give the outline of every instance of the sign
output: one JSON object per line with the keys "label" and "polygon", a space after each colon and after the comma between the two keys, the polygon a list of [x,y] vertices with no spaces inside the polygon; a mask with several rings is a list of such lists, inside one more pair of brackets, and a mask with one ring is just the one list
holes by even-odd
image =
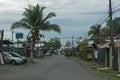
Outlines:
{"label": "sign", "polygon": [[23,33],[16,33],[16,39],[20,39],[23,38]]}

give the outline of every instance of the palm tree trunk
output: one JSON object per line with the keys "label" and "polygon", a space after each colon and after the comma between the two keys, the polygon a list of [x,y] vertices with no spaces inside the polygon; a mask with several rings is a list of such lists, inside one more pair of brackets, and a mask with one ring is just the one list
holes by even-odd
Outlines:
{"label": "palm tree trunk", "polygon": [[30,62],[34,61],[33,60],[34,50],[35,41],[33,40],[31,44],[31,51],[30,58]]}
{"label": "palm tree trunk", "polygon": [[35,54],[34,51],[35,43],[36,39],[35,38],[35,34],[33,34],[33,37],[31,45],[31,50],[30,61],[33,61],[33,55]]}

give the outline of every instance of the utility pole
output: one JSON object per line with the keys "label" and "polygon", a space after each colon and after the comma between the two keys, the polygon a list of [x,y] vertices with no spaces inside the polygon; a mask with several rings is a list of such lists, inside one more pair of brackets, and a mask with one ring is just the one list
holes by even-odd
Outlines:
{"label": "utility pole", "polygon": [[72,36],[72,48],[74,48],[74,36]]}
{"label": "utility pole", "polygon": [[12,51],[14,51],[13,44],[14,43],[13,40],[13,35],[14,31],[12,31]]}
{"label": "utility pole", "polygon": [[73,55],[75,55],[74,43],[74,36],[72,36],[72,47]]}
{"label": "utility pole", "polygon": [[13,41],[13,35],[14,31],[12,31],[12,43]]}
{"label": "utility pole", "polygon": [[111,47],[112,59],[112,69],[115,70],[115,65],[116,63],[114,49],[114,37],[113,39],[114,35],[114,28],[112,22],[112,13],[113,15],[112,8],[112,4],[111,0],[109,0],[109,21],[110,31],[111,37],[110,35]]}
{"label": "utility pole", "polygon": [[99,24],[95,25],[99,28],[99,33],[98,31],[99,35],[98,40],[98,44],[101,44],[101,25]]}
{"label": "utility pole", "polygon": [[1,30],[0,33],[0,64],[4,64],[4,60],[3,53],[3,42],[4,30]]}

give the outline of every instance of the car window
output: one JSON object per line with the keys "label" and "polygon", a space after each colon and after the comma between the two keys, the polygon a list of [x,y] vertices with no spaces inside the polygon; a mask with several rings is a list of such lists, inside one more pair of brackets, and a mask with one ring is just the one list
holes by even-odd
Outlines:
{"label": "car window", "polygon": [[6,57],[10,57],[10,55],[4,53],[3,56]]}
{"label": "car window", "polygon": [[13,53],[8,53],[14,57],[18,57],[19,56]]}
{"label": "car window", "polygon": [[7,57],[7,55],[5,54],[2,55],[5,57]]}

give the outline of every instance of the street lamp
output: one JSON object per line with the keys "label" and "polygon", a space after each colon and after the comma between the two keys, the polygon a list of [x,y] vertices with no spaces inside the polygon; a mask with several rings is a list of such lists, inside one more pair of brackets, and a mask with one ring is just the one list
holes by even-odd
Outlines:
{"label": "street lamp", "polygon": [[12,43],[13,41],[13,35],[14,31],[12,31]]}
{"label": "street lamp", "polygon": [[12,49],[14,52],[13,41],[13,35],[14,31],[12,31]]}
{"label": "street lamp", "polygon": [[3,42],[4,30],[0,30],[0,64],[4,64],[4,60],[3,53]]}

